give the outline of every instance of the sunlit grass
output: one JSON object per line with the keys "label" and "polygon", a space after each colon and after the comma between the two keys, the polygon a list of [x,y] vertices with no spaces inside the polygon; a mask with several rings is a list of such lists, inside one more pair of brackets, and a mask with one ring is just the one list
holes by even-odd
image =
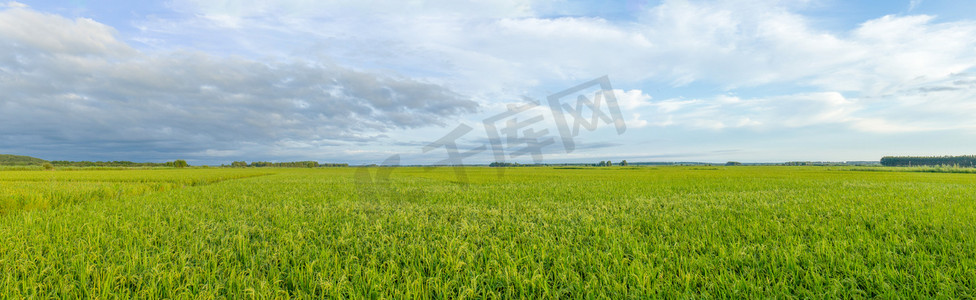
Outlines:
{"label": "sunlit grass", "polygon": [[139,195],[147,193],[165,191],[170,189],[207,184],[230,179],[244,178],[269,174],[267,170],[214,169],[186,170],[165,169],[157,170],[128,170],[113,170],[55,171],[42,171],[12,170],[0,171],[0,214],[15,210],[49,209],[64,205],[76,204],[85,201],[93,201]]}
{"label": "sunlit grass", "polygon": [[903,167],[879,167],[852,167],[851,170],[862,171],[875,171],[898,172],[921,172],[944,173],[976,173],[976,168],[971,167],[949,166],[925,166]]}

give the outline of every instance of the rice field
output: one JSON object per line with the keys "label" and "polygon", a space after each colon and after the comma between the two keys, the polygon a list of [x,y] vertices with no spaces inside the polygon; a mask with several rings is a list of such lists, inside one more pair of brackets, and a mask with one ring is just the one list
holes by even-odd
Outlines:
{"label": "rice field", "polygon": [[[856,170],[842,167],[717,167],[507,168],[500,177],[497,168],[466,167],[467,181],[459,181],[453,168],[191,169],[123,170],[0,170],[0,298],[170,298],[174,299],[399,298],[759,298],[976,298],[976,174]],[[389,180],[379,180],[383,171],[390,171]]]}

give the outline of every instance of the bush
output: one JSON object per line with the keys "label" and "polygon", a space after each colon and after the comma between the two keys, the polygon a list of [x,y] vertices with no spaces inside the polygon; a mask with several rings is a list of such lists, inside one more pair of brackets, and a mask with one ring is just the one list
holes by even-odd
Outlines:
{"label": "bush", "polygon": [[176,160],[173,162],[173,166],[176,168],[184,168],[189,166],[187,162],[184,160]]}

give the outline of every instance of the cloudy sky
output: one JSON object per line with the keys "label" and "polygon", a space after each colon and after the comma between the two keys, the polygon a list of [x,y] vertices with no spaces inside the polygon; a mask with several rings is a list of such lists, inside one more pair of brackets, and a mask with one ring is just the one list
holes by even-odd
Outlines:
{"label": "cloudy sky", "polygon": [[[397,154],[405,164],[435,163],[449,158],[449,146],[455,145],[465,164],[497,161],[591,162],[600,160],[744,162],[877,160],[884,155],[976,154],[976,16],[975,1],[843,1],[839,0],[663,1],[309,1],[305,0],[25,1],[0,3],[0,153],[29,155],[51,160],[122,160],[159,162],[185,158],[192,164],[219,164],[242,160],[378,163]],[[610,98],[586,83],[604,76],[612,86]],[[549,97],[582,84],[587,87],[561,97]],[[548,106],[551,98],[563,105]]]}

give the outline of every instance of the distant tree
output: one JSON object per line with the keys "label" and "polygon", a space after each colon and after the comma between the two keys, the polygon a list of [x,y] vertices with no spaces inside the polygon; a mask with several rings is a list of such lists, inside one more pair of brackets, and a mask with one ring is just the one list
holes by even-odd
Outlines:
{"label": "distant tree", "polygon": [[976,155],[964,155],[962,156],[886,156],[881,158],[880,163],[885,166],[947,166],[970,167],[976,166]]}
{"label": "distant tree", "polygon": [[314,161],[307,161],[285,162],[268,162],[256,161],[249,164],[249,165],[244,162],[235,162],[232,166],[240,164],[251,167],[265,167],[288,168],[307,168],[330,167],[349,167],[348,163],[321,163]]}
{"label": "distant tree", "polygon": [[189,166],[187,162],[185,160],[179,159],[181,160],[176,160],[171,163],[173,163],[173,167],[178,168],[184,168]]}
{"label": "distant tree", "polygon": [[609,160],[607,161],[606,162],[606,166],[613,166],[613,163]]}
{"label": "distant tree", "polygon": [[94,161],[96,162],[88,161],[51,161],[50,163],[56,167],[173,167],[173,162],[159,163],[144,162],[140,163],[128,161]]}
{"label": "distant tree", "polygon": [[45,170],[54,170],[54,166],[50,163],[43,163],[43,165],[42,165]]}
{"label": "distant tree", "polygon": [[517,167],[530,166],[526,164],[521,164],[516,162],[493,162],[489,164],[489,167]]}
{"label": "distant tree", "polygon": [[742,164],[740,162],[734,161],[729,161],[724,165],[727,166],[741,166]]}
{"label": "distant tree", "polygon": [[348,163],[323,163],[318,165],[320,166],[318,167],[347,167],[349,166]]}
{"label": "distant tree", "polygon": [[628,164],[626,160],[622,160],[620,164],[620,166],[628,166]]}
{"label": "distant tree", "polygon": [[231,167],[236,167],[240,168],[247,167],[248,165],[246,161],[234,161],[233,163],[232,161]]}

